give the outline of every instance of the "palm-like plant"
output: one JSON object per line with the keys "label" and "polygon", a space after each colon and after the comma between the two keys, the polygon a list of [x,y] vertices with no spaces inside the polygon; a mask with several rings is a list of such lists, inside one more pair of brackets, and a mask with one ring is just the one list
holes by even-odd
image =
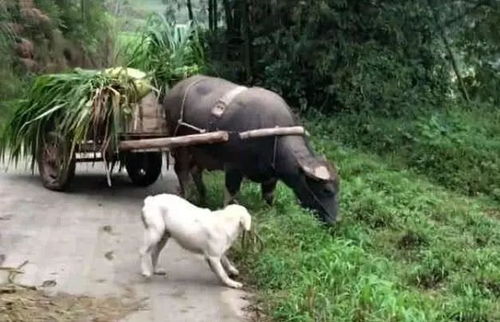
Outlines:
{"label": "palm-like plant", "polygon": [[172,86],[177,81],[195,74],[203,72],[205,65],[205,59],[203,47],[196,27],[191,23],[184,25],[178,25],[168,22],[164,16],[160,15],[156,15],[149,18],[144,30],[141,34],[139,41],[138,41],[127,49],[129,60],[128,66],[146,71],[151,72],[157,88],[165,90]]}

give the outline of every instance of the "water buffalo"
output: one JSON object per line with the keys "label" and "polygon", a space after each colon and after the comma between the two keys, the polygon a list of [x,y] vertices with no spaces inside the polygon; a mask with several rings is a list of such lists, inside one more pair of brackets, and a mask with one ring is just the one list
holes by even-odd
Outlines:
{"label": "water buffalo", "polygon": [[[202,170],[225,170],[226,202],[230,202],[238,192],[243,178],[247,178],[261,184],[262,196],[268,203],[272,203],[274,190],[278,179],[292,189],[303,207],[315,210],[321,220],[327,223],[334,223],[338,218],[339,179],[335,169],[325,158],[315,156],[305,137],[297,135],[288,136],[256,138],[242,141],[237,135],[230,135],[229,142],[210,145],[178,148],[173,151],[175,162],[174,168],[179,180],[182,194],[185,194],[191,174],[200,196],[204,199],[205,189],[202,180]],[[297,123],[288,105],[277,93],[258,87],[245,88],[223,79],[198,75],[186,79],[178,83],[168,92],[163,102],[170,136],[175,136],[199,133],[198,129],[217,130],[224,130],[232,133],[264,128],[295,126]]]}

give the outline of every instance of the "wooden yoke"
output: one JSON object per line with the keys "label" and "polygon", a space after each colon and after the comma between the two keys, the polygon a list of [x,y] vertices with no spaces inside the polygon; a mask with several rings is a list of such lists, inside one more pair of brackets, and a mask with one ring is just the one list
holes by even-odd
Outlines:
{"label": "wooden yoke", "polygon": [[[119,147],[119,151],[133,151],[156,150],[167,150],[178,147],[182,147],[195,145],[221,143],[229,141],[229,133],[226,131],[216,131],[207,133],[189,135],[174,137],[157,138],[136,140],[125,140],[120,142]],[[295,126],[293,127],[281,127],[258,129],[242,132],[238,134],[239,138],[242,140],[272,136],[297,135],[307,135],[307,133],[303,127],[299,126]]]}

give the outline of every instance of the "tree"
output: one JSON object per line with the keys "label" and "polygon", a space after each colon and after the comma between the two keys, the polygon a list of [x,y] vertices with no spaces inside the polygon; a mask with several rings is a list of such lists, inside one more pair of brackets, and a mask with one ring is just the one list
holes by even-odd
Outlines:
{"label": "tree", "polygon": [[192,21],[194,20],[194,18],[192,6],[191,0],[187,0],[187,5],[189,20]]}
{"label": "tree", "polygon": [[[361,111],[375,111],[398,114],[424,106],[442,106],[451,90],[459,89],[466,100],[473,84],[478,91],[477,81],[481,78],[481,85],[489,77],[492,89],[498,84],[492,75],[494,62],[500,60],[498,34],[494,26],[500,22],[497,0],[447,0],[441,1],[419,0],[415,1],[379,0],[366,1],[358,0],[312,0],[308,1],[222,0],[225,19],[225,38],[211,44],[212,48],[223,45],[228,53],[219,66],[229,65],[227,77],[242,81],[254,81],[281,93],[295,106],[305,108],[313,107],[328,111],[343,109]],[[466,72],[471,67],[476,73],[473,82]],[[240,73],[232,73],[238,61],[243,67]],[[450,71],[456,75],[457,87],[450,77]],[[486,55],[491,63],[486,64],[480,55]],[[212,57],[218,61],[222,57]]]}

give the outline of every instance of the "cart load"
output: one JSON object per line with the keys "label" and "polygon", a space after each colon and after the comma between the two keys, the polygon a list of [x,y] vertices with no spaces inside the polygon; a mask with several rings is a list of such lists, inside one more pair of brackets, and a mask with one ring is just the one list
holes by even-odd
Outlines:
{"label": "cart load", "polygon": [[34,82],[25,99],[20,101],[12,117],[2,133],[1,156],[16,163],[23,157],[33,158],[32,166],[37,164],[44,184],[49,189],[64,190],[74,174],[76,161],[104,161],[109,174],[109,165],[119,161],[123,162],[133,182],[140,185],[146,185],[155,181],[161,171],[161,153],[120,154],[118,147],[121,138],[154,137],[164,136],[166,132],[165,121],[154,90],[147,75],[139,70],[128,68],[113,68],[100,71],[76,69],[72,72],[39,76]]}

